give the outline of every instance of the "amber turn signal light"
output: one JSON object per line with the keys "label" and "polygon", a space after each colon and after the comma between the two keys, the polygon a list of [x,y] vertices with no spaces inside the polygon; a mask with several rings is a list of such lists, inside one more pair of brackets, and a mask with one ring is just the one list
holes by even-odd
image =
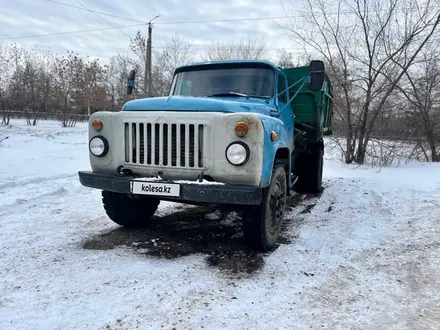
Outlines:
{"label": "amber turn signal light", "polygon": [[95,131],[99,132],[103,129],[103,125],[102,121],[98,120],[94,120],[92,123],[92,127]]}
{"label": "amber turn signal light", "polygon": [[274,141],[278,139],[278,136],[276,132],[272,131],[271,136],[271,140]]}
{"label": "amber turn signal light", "polygon": [[245,137],[248,132],[249,128],[247,124],[243,122],[240,122],[235,125],[235,130],[234,128],[235,133],[237,136],[242,138]]}

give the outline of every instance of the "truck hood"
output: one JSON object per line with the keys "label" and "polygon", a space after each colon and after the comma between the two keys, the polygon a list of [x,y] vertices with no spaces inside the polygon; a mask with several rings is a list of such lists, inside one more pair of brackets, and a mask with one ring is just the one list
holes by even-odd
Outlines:
{"label": "truck hood", "polygon": [[199,97],[174,96],[168,97],[157,97],[133,100],[126,103],[122,108],[123,111],[190,111],[213,112],[225,112],[229,113],[238,112],[254,112],[268,115],[272,111],[276,111],[275,105],[273,103],[269,104],[265,103],[266,99],[257,99],[253,98],[247,99],[244,97]]}

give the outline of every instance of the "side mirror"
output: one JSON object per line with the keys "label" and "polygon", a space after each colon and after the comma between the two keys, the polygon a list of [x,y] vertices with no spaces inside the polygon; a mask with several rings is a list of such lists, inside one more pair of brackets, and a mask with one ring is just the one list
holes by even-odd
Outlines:
{"label": "side mirror", "polygon": [[310,81],[308,85],[309,90],[316,92],[321,90],[324,82],[325,76],[325,69],[324,64],[322,61],[318,60],[314,60],[310,62],[309,67],[309,71]]}
{"label": "side mirror", "polygon": [[132,94],[132,91],[134,87],[135,83],[135,74],[136,74],[135,70],[131,70],[128,77],[127,89],[127,93],[128,95]]}

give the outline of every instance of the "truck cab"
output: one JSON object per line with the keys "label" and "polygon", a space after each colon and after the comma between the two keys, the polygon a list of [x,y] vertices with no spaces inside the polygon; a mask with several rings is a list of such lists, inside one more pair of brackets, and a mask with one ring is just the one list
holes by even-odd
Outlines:
{"label": "truck cab", "polygon": [[[226,204],[241,211],[243,218],[243,235],[248,244],[263,251],[275,248],[285,214],[286,198],[295,188],[307,192],[319,192],[322,180],[323,133],[330,123],[328,112],[331,108],[331,86],[321,61],[314,61],[307,67],[281,69],[269,61],[239,60],[197,63],[176,68],[168,96],[136,99],[126,103],[119,112],[102,111],[93,114],[89,121],[89,158],[92,171],[79,171],[80,182],[85,186],[102,190],[104,207],[110,219],[125,227],[146,226],[162,200],[196,204]],[[135,89],[135,73],[131,72],[128,83],[128,94]],[[296,119],[295,108],[299,108],[300,120]]]}

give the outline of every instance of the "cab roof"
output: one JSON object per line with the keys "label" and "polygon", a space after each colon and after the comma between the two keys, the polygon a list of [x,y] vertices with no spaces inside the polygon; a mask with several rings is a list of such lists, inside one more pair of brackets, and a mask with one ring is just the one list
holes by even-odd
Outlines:
{"label": "cab roof", "polygon": [[275,70],[281,69],[271,61],[261,60],[220,60],[218,61],[214,61],[198,62],[182,66],[176,68],[175,72],[187,71],[201,69],[206,69],[210,67],[230,66],[235,67],[241,67],[239,66],[248,67],[264,67],[271,68]]}

